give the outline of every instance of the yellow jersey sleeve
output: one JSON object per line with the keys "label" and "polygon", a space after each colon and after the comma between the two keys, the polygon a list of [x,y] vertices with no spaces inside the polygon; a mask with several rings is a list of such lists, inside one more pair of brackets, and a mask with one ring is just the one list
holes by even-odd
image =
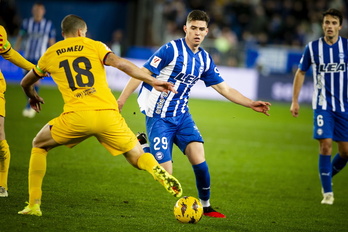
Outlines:
{"label": "yellow jersey sleeve", "polygon": [[0,25],[0,53],[1,55],[11,49],[11,45],[7,39],[7,35],[6,31],[4,27]]}
{"label": "yellow jersey sleeve", "polygon": [[53,79],[57,85],[63,97],[64,103],[64,112],[83,110],[112,109],[118,110],[117,102],[108,85],[104,63],[104,59],[111,50],[103,43],[84,37],[77,37],[73,38],[68,38],[51,46],[40,59],[34,70],[36,74],[42,77],[46,72],[50,73]]}
{"label": "yellow jersey sleeve", "polygon": [[14,64],[26,70],[29,70],[33,68],[35,66],[30,62],[28,61],[23,57],[15,50],[11,47],[11,45],[9,41],[7,41],[7,34],[5,28],[2,26],[0,26],[0,55],[1,55],[7,60],[8,60]]}

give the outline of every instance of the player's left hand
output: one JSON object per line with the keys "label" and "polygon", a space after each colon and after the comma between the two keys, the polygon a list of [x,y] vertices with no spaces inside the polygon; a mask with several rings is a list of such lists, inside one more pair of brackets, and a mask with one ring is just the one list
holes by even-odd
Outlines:
{"label": "player's left hand", "polygon": [[178,93],[177,92],[174,87],[174,84],[172,83],[159,80],[156,79],[153,84],[153,86],[157,91],[169,93],[168,92]]}
{"label": "player's left hand", "polygon": [[270,110],[271,103],[262,101],[253,101],[251,105],[251,107],[254,111],[262,113],[268,116],[271,115],[267,112]]}

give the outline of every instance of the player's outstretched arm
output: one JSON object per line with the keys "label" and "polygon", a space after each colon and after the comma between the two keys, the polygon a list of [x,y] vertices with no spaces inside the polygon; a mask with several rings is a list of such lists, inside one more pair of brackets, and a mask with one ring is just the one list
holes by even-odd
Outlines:
{"label": "player's outstretched arm", "polygon": [[130,78],[127,84],[124,88],[121,94],[117,99],[119,111],[121,112],[124,105],[129,97],[137,88],[137,87],[143,82],[139,80],[134,78]]}
{"label": "player's outstretched arm", "polygon": [[25,59],[25,58],[20,55],[17,51],[12,48],[9,51],[2,55],[6,60],[8,60],[17,66],[24,69],[28,71],[33,68],[34,68],[34,64],[33,64]]}
{"label": "player's outstretched arm", "polygon": [[254,111],[262,113],[268,116],[271,115],[267,112],[270,110],[271,103],[262,101],[254,101],[248,98],[243,95],[238,91],[236,89],[232,88],[229,86],[224,82],[223,82],[216,85],[212,85],[213,88],[223,96],[230,101],[243,106],[253,109]]}
{"label": "player's outstretched arm", "polygon": [[105,63],[106,65],[110,65],[124,72],[130,76],[137,79],[145,82],[149,84],[155,88],[157,90],[163,92],[168,92],[170,91],[176,93],[178,92],[175,89],[173,84],[168,82],[158,80],[143,71],[138,67],[130,61],[123,58],[119,57],[113,53],[109,53],[106,58]]}

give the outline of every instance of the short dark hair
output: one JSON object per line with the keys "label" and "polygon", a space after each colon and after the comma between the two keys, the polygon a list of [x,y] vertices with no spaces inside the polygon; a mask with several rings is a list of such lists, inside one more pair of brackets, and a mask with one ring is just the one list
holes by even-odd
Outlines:
{"label": "short dark hair", "polygon": [[205,21],[207,24],[208,26],[210,19],[206,12],[199,10],[194,10],[192,11],[188,14],[186,22],[188,23],[192,21]]}
{"label": "short dark hair", "polygon": [[36,1],[33,5],[34,6],[38,6],[45,7],[44,3],[40,1]]}
{"label": "short dark hair", "polygon": [[327,10],[322,14],[324,20],[324,17],[328,15],[335,16],[339,18],[340,25],[342,25],[343,20],[343,16],[341,12],[340,11],[336,9],[331,8]]}
{"label": "short dark hair", "polygon": [[80,17],[75,15],[69,14],[71,15],[68,15],[62,20],[61,25],[62,32],[65,34],[69,33],[73,33],[79,29],[80,29],[86,26],[86,22]]}

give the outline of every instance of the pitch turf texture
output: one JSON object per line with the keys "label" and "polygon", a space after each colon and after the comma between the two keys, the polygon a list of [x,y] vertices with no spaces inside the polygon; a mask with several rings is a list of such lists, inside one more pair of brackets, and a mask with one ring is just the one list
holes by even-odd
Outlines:
{"label": "pitch turf texture", "polygon": [[[190,109],[199,128],[205,139],[206,158],[210,168],[212,184],[212,205],[228,217],[224,219],[203,217],[199,224],[182,224],[176,221],[173,214],[173,207],[177,199],[168,194],[160,184],[154,181],[147,172],[137,170],[127,163],[123,156],[113,157],[94,138],[90,138],[74,148],[59,147],[49,152],[47,173],[44,180],[42,206],[43,217],[17,215],[18,211],[23,209],[28,198],[27,173],[32,139],[42,126],[62,111],[62,101],[56,87],[42,87],[40,92],[45,101],[42,112],[32,119],[23,118],[21,114],[25,99],[22,90],[16,85],[10,84],[6,93],[7,115],[5,125],[7,139],[11,149],[12,156],[9,177],[9,198],[0,198],[0,231],[4,232],[27,231],[128,231],[304,231],[347,231],[348,188],[347,184],[348,170],[344,170],[334,178],[335,203],[331,206],[319,204],[322,199],[317,170],[318,143],[312,139],[312,112],[309,106],[302,106],[299,118],[293,118],[289,111],[289,104],[273,104],[270,117],[255,113],[251,110],[227,102],[191,99]],[[174,174],[181,182],[185,195],[197,197],[193,172],[185,156],[180,153],[178,149],[174,149]],[[124,108],[123,114],[134,133],[145,129],[143,117],[139,112],[134,94]],[[120,94],[115,92],[116,97]]]}

